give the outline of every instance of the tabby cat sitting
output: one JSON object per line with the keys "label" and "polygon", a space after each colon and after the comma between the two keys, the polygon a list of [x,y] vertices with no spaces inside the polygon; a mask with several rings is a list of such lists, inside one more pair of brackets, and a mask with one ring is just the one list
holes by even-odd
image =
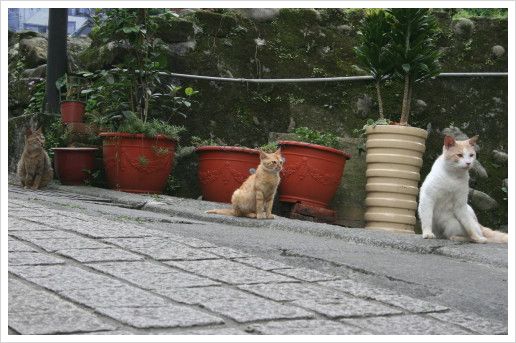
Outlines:
{"label": "tabby cat sitting", "polygon": [[53,171],[48,154],[43,148],[45,141],[41,128],[34,131],[29,128],[26,131],[24,148],[20,159],[17,166],[17,174],[23,187],[26,188],[38,189],[46,186],[53,179]]}

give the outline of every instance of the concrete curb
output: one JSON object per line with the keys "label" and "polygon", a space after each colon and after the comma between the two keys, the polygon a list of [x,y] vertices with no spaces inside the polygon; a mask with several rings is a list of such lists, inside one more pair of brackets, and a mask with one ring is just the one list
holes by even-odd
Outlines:
{"label": "concrete curb", "polygon": [[86,196],[99,197],[132,208],[202,221],[236,226],[266,228],[276,230],[286,230],[315,236],[339,239],[365,245],[397,249],[397,250],[423,254],[433,254],[500,267],[507,268],[507,245],[490,244],[484,245],[448,241],[438,239],[432,240],[424,240],[418,235],[370,230],[359,228],[348,228],[326,224],[309,222],[279,217],[274,220],[259,220],[244,218],[239,218],[208,214],[204,212],[209,209],[229,207],[223,204],[161,195],[142,195],[86,186],[67,186],[55,184],[50,187],[63,192],[69,192]]}

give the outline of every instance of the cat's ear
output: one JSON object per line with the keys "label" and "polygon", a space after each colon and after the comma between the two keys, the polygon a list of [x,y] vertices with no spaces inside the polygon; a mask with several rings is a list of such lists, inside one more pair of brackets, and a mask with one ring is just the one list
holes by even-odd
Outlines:
{"label": "cat's ear", "polygon": [[479,137],[480,136],[476,135],[474,136],[469,139],[469,143],[471,146],[475,146],[476,142],[477,143]]}
{"label": "cat's ear", "polygon": [[454,146],[456,143],[454,138],[450,136],[446,135],[444,139],[444,145],[447,149]]}
{"label": "cat's ear", "polygon": [[281,155],[281,148],[279,148],[273,153],[276,155]]}
{"label": "cat's ear", "polygon": [[33,133],[42,134],[43,132],[42,131],[42,127],[40,127]]}
{"label": "cat's ear", "polygon": [[267,154],[260,149],[259,148],[260,158],[261,160],[267,158]]}

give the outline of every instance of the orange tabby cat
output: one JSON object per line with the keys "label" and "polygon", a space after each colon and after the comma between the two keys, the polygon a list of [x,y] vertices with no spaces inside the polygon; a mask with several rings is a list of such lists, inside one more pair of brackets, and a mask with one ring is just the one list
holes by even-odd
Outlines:
{"label": "orange tabby cat", "polygon": [[238,189],[234,191],[231,201],[232,205],[232,209],[218,209],[207,211],[207,213],[222,214],[226,215],[262,219],[272,219],[275,217],[271,213],[275,194],[280,181],[280,172],[284,163],[279,149],[275,152],[270,154],[260,151],[260,164],[257,169],[255,174],[250,175]]}
{"label": "orange tabby cat", "polygon": [[26,131],[25,144],[20,160],[17,166],[17,174],[20,179],[21,185],[25,188],[39,189],[47,185],[52,180],[53,174],[49,157],[43,147],[45,140],[41,128],[35,131],[34,132],[29,127]]}

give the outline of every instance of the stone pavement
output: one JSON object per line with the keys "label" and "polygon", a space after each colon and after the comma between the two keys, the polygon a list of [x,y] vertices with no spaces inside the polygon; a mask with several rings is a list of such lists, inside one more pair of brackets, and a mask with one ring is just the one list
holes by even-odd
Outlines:
{"label": "stone pavement", "polygon": [[[366,335],[375,334],[451,334],[456,335],[507,334],[506,320],[494,320],[432,301],[414,297],[339,274],[311,268],[305,264],[291,264],[245,249],[182,233],[199,228],[214,230],[232,230],[245,226],[276,225],[277,230],[303,230],[304,239],[310,239],[310,234],[320,235],[321,227],[332,236],[335,228],[327,225],[300,222],[281,218],[271,221],[206,216],[194,203],[206,208],[220,205],[167,197],[145,197],[87,187],[71,187],[55,186],[45,191],[29,191],[10,184],[9,191],[8,260],[9,334],[109,334],[238,335],[282,334]],[[461,248],[455,245],[437,246],[436,241],[417,243],[410,234],[395,241],[379,235],[364,235],[360,229],[344,237],[333,237],[375,246],[381,245],[402,247],[410,251],[433,252],[446,247],[441,254],[461,258]],[[483,263],[506,271],[507,260],[496,258],[501,252],[467,255],[474,264]]]}

